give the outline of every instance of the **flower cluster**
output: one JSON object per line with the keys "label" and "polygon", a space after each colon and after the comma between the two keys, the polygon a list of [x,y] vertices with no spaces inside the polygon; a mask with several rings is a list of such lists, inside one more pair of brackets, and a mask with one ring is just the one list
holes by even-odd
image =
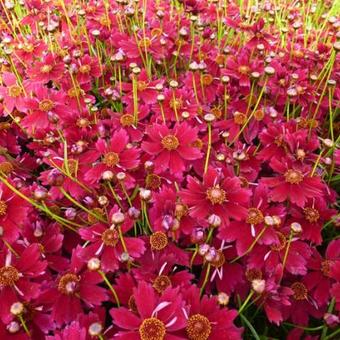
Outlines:
{"label": "flower cluster", "polygon": [[83,1],[7,0],[0,4],[0,339],[71,340],[110,339],[133,340],[235,340],[243,338],[332,339],[340,336],[340,219],[337,213],[337,188],[340,182],[339,118],[340,96],[340,32],[339,5],[331,1],[138,0],[95,0]]}

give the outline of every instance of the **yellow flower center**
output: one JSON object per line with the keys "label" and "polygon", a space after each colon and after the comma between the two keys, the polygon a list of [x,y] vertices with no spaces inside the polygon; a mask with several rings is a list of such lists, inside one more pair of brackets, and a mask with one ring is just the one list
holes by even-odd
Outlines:
{"label": "yellow flower center", "polygon": [[155,250],[160,250],[164,249],[167,245],[168,243],[168,239],[165,233],[164,233],[160,231],[157,231],[151,235],[150,238],[150,244],[152,249]]}
{"label": "yellow flower center", "polygon": [[208,339],[212,329],[210,322],[208,318],[200,314],[195,314],[190,317],[187,324],[186,331],[189,339],[192,340],[206,340]]}
{"label": "yellow flower center", "polygon": [[42,73],[49,73],[52,69],[53,67],[50,65],[45,65],[41,67],[40,70]]}
{"label": "yellow flower center", "polygon": [[39,109],[42,111],[48,112],[49,111],[54,107],[54,102],[49,99],[46,99],[42,100],[39,104]]}
{"label": "yellow flower center", "polygon": [[213,205],[217,204],[221,204],[226,201],[226,192],[222,189],[216,186],[215,187],[211,187],[207,189],[206,193],[206,197]]}
{"label": "yellow flower center", "polygon": [[303,300],[307,298],[307,295],[308,291],[306,287],[303,283],[299,282],[296,282],[292,284],[290,288],[293,290],[294,294],[293,293],[293,298],[298,301]]}
{"label": "yellow flower center", "polygon": [[103,162],[109,167],[113,167],[117,165],[118,164],[120,159],[118,154],[113,152],[109,152],[104,155],[104,157]]}
{"label": "yellow flower center", "polygon": [[63,294],[67,295],[71,295],[75,293],[78,289],[79,284],[79,280],[78,276],[72,273],[70,273],[63,275],[60,279],[58,285],[58,290]]}
{"label": "yellow flower center", "polygon": [[318,221],[320,217],[319,211],[314,208],[308,207],[306,208],[304,208],[304,213],[305,219],[311,223],[314,223]]}
{"label": "yellow flower center", "polygon": [[17,269],[15,267],[11,266],[5,266],[0,268],[0,286],[13,286],[19,279],[19,273]]}
{"label": "yellow flower center", "polygon": [[158,319],[153,317],[149,318],[148,318],[143,321],[139,328],[139,333],[141,340],[162,340],[165,338],[166,332],[166,328],[164,323]]}
{"label": "yellow flower center", "polygon": [[22,92],[22,90],[19,86],[15,85],[13,85],[8,88],[8,92],[10,97],[15,97],[13,98],[19,97]]}
{"label": "yellow flower center", "polygon": [[5,201],[1,200],[0,203],[0,216],[2,216],[6,215],[7,209],[7,203]]}
{"label": "yellow flower center", "polygon": [[118,243],[119,237],[118,231],[109,229],[107,231],[106,229],[102,235],[102,240],[105,245],[108,246],[114,247]]}
{"label": "yellow flower center", "polygon": [[286,182],[292,184],[298,184],[303,181],[303,174],[298,170],[296,170],[290,169],[286,171],[284,175],[285,179]]}
{"label": "yellow flower center", "polygon": [[132,126],[134,122],[134,117],[130,114],[125,114],[120,117],[120,122],[122,126]]}
{"label": "yellow flower center", "polygon": [[167,287],[171,286],[171,281],[168,276],[164,275],[160,275],[154,280],[153,285],[154,289],[159,293],[162,294],[160,293],[164,292]]}
{"label": "yellow flower center", "polygon": [[248,210],[247,223],[255,225],[262,223],[264,221],[264,217],[262,213],[259,209],[255,208],[249,208]]}
{"label": "yellow flower center", "polygon": [[179,144],[179,142],[176,136],[172,135],[168,135],[164,137],[163,137],[161,142],[164,148],[170,151],[172,150],[176,150],[178,148]]}

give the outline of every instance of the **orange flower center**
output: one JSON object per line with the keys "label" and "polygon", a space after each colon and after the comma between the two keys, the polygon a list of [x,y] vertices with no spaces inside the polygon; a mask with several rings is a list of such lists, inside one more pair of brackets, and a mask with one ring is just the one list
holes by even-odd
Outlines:
{"label": "orange flower center", "polygon": [[286,182],[292,184],[298,184],[302,182],[303,180],[303,174],[298,170],[297,170],[290,169],[286,171],[284,175],[285,179]]}
{"label": "orange flower center", "polygon": [[328,260],[324,260],[323,262],[322,260],[321,267],[321,272],[322,272],[324,276],[329,277],[330,275],[331,268],[332,262],[333,261]]}
{"label": "orange flower center", "polygon": [[160,231],[157,231],[151,235],[150,238],[150,244],[152,249],[155,250],[160,250],[164,249],[167,245],[168,243],[168,239],[165,233],[164,233]]}
{"label": "orange flower center", "polygon": [[161,179],[158,175],[154,174],[148,174],[145,181],[146,183],[146,187],[152,189],[156,189],[160,187],[161,183]]}
{"label": "orange flower center", "polygon": [[274,251],[279,251],[283,250],[286,246],[287,240],[285,235],[279,232],[277,232],[278,240],[279,238],[279,242],[280,243],[271,245],[271,249]]}
{"label": "orange flower center", "polygon": [[[0,165],[0,172],[3,172],[4,174],[8,174],[12,172],[14,170],[13,165],[9,162],[2,162]],[[1,214],[1,202],[0,204],[0,216]]]}
{"label": "orange flower center", "polygon": [[249,268],[251,269],[247,269],[245,275],[248,281],[251,282],[254,280],[261,280],[262,278],[262,274],[261,270],[254,268]]}
{"label": "orange flower center", "polygon": [[41,67],[40,70],[42,73],[49,73],[52,69],[53,67],[50,65],[45,65]]}
{"label": "orange flower center", "polygon": [[226,201],[226,192],[222,189],[216,186],[215,187],[211,187],[207,189],[206,193],[206,197],[213,205],[217,204],[221,204]]}
{"label": "orange flower center", "polygon": [[148,38],[143,38],[145,39],[141,39],[138,44],[140,48],[149,48],[151,45],[151,40]]}
{"label": "orange flower center", "polygon": [[238,69],[238,72],[244,75],[245,75],[249,74],[250,70],[251,69],[247,66],[243,65],[244,66],[240,66]]}
{"label": "orange flower center", "polygon": [[255,208],[249,208],[248,211],[247,223],[255,225],[262,223],[264,221],[264,217],[262,213],[259,209]]}
{"label": "orange flower center", "polygon": [[163,137],[161,142],[164,148],[170,151],[172,150],[176,150],[178,148],[179,144],[179,142],[176,136],[172,135],[168,135],[164,137]]}
{"label": "orange flower center", "polygon": [[79,286],[79,280],[78,276],[72,273],[70,273],[63,275],[60,279],[58,285],[58,290],[63,294],[67,295],[71,295],[75,293],[78,290]]}
{"label": "orange flower center", "polygon": [[39,104],[39,109],[42,111],[46,111],[44,112],[50,111],[54,106],[54,102],[49,99],[46,99],[42,100]]}
{"label": "orange flower center", "polygon": [[222,251],[220,250],[218,250],[216,255],[212,262],[211,263],[214,267],[219,268],[223,266],[225,262],[225,257]]}
{"label": "orange flower center", "polygon": [[318,221],[320,216],[319,211],[313,208],[307,207],[308,208],[304,208],[304,215],[306,220],[312,223],[314,223]]}
{"label": "orange flower center", "polygon": [[158,319],[153,317],[143,320],[143,321],[139,328],[139,333],[141,340],[162,340],[165,338],[166,332],[166,328],[164,323]]}
{"label": "orange flower center", "polygon": [[209,74],[203,74],[202,77],[202,81],[203,85],[208,86],[212,84],[213,80],[213,76]]}
{"label": "orange flower center", "polygon": [[173,97],[170,101],[169,104],[170,108],[174,109],[179,110],[183,107],[183,100],[181,98],[177,98]]}
{"label": "orange flower center", "polygon": [[148,87],[148,83],[144,81],[138,81],[137,83],[137,87],[138,91],[143,91]]}
{"label": "orange flower center", "polygon": [[236,111],[233,115],[234,119],[234,123],[238,125],[242,125],[246,122],[246,118],[247,118],[245,114],[241,112]]}
{"label": "orange flower center", "polygon": [[293,296],[294,299],[299,301],[307,298],[307,295],[308,291],[306,287],[303,283],[300,282],[296,282],[292,284],[290,288],[292,289],[294,293]]}
{"label": "orange flower center", "polygon": [[107,230],[106,229],[102,235],[102,240],[106,246],[110,246],[113,247],[117,244],[119,239],[119,235],[117,231],[116,230],[108,229]]}
{"label": "orange flower center", "polygon": [[91,69],[90,65],[83,65],[79,67],[79,71],[80,73],[85,74],[89,73],[91,70]]}
{"label": "orange flower center", "polygon": [[188,207],[186,205],[182,204],[176,204],[175,211],[175,215],[178,220],[180,220],[180,219],[188,214]]}
{"label": "orange flower center", "polygon": [[5,201],[1,200],[0,203],[0,216],[2,216],[6,215],[7,209],[7,203]]}
{"label": "orange flower center", "polygon": [[19,273],[17,269],[15,267],[11,266],[5,266],[0,268],[0,286],[13,286],[19,279]]}
{"label": "orange flower center", "polygon": [[160,275],[154,280],[153,285],[154,289],[159,293],[162,294],[160,293],[164,292],[167,287],[171,286],[171,281],[168,276],[164,275]]}
{"label": "orange flower center", "polygon": [[109,167],[113,167],[117,165],[118,164],[120,159],[118,154],[113,152],[109,152],[104,155],[104,157],[103,162]]}
{"label": "orange flower center", "polygon": [[192,340],[206,340],[208,339],[212,329],[210,322],[208,318],[200,314],[193,314],[188,320],[186,331],[189,339]]}
{"label": "orange flower center", "polygon": [[19,86],[15,85],[13,85],[8,88],[8,92],[10,97],[19,97],[22,92],[22,90]]}
{"label": "orange flower center", "polygon": [[130,114],[125,114],[120,117],[120,122],[122,126],[132,126],[134,122],[134,117]]}

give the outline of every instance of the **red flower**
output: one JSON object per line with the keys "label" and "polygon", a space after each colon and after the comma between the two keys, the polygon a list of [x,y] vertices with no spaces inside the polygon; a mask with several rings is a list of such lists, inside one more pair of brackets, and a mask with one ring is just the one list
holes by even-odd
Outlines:
{"label": "red flower", "polygon": [[92,183],[93,183],[101,179],[101,176],[104,171],[109,170],[115,173],[127,170],[136,168],[139,164],[139,150],[133,147],[128,148],[127,146],[129,139],[128,135],[125,130],[121,129],[113,134],[108,144],[104,139],[99,139],[96,143],[96,149],[98,152],[98,158],[102,156],[101,162],[95,163],[91,169],[85,174],[85,179]]}
{"label": "red flower", "polygon": [[176,340],[185,339],[185,338],[174,334],[185,327],[186,321],[182,310],[183,306],[183,301],[178,289],[173,289],[169,288],[159,297],[152,287],[142,280],[134,290],[134,299],[137,312],[133,312],[124,307],[116,309],[111,309],[110,313],[113,319],[113,323],[124,330],[117,333],[115,337],[120,340],[147,340],[152,339],[163,340]]}
{"label": "red flower", "polygon": [[241,181],[236,177],[227,177],[221,178],[220,174],[210,166],[203,178],[203,183],[199,182],[191,176],[188,176],[188,182],[187,189],[179,193],[184,203],[188,205],[190,215],[198,219],[205,219],[210,215],[214,214],[219,216],[222,220],[222,226],[227,226],[230,222],[230,218],[237,220],[240,220],[247,217],[247,210],[245,206],[248,203],[251,192],[249,190],[241,188]]}
{"label": "red flower", "polygon": [[271,199],[277,202],[283,202],[287,200],[303,208],[309,198],[316,198],[321,199],[323,196],[324,186],[318,176],[311,176],[311,168],[305,165],[293,164],[288,161],[280,161],[275,158],[270,163],[271,168],[279,174],[279,176],[268,178],[263,178],[262,181],[271,188],[270,195]]}
{"label": "red flower", "polygon": [[234,340],[241,339],[242,329],[236,327],[233,322],[237,315],[236,310],[228,310],[225,308],[221,308],[218,304],[217,298],[215,297],[208,298],[207,296],[203,296],[202,301],[200,298],[200,290],[195,286],[191,286],[188,290],[184,291],[184,297],[188,306],[186,309],[186,314],[187,322],[185,332],[188,338],[192,340],[197,339],[215,339]]}
{"label": "red flower", "polygon": [[156,124],[151,127],[148,127],[146,131],[150,141],[144,141],[142,144],[142,149],[149,154],[155,156],[155,168],[157,172],[162,172],[168,170],[173,174],[182,174],[186,167],[187,161],[195,160],[201,157],[201,153],[193,144],[197,139],[197,129],[191,127],[186,123],[178,123],[171,129],[164,125]]}

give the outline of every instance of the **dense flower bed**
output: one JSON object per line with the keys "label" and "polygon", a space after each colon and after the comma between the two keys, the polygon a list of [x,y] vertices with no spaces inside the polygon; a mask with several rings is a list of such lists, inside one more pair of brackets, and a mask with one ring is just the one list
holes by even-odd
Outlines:
{"label": "dense flower bed", "polygon": [[339,338],[340,284],[340,220],[337,215],[336,188],[340,181],[339,121],[340,77],[340,10],[338,1],[317,1],[137,0],[70,1],[7,0],[1,1],[0,160],[0,339],[105,339],[140,340],[332,339]]}

